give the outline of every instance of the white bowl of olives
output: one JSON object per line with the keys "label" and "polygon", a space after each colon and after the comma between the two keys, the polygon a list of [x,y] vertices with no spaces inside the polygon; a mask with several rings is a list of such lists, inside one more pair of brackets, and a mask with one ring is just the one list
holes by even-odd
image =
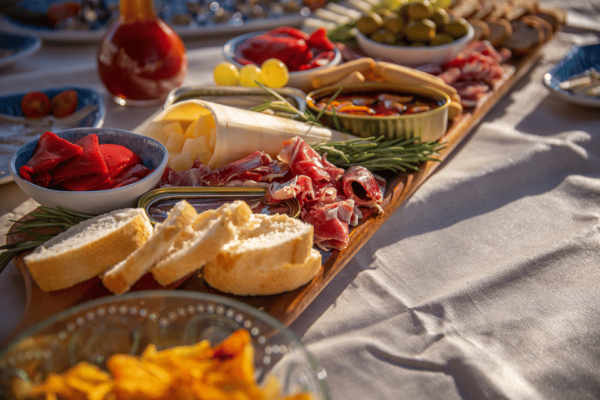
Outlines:
{"label": "white bowl of olives", "polygon": [[442,64],[455,58],[466,45],[473,39],[474,30],[466,20],[453,18],[448,15],[445,10],[432,8],[427,1],[415,1],[405,4],[396,13],[388,10],[378,13],[372,12],[361,17],[357,22],[357,42],[363,53],[371,57],[391,61],[402,65],[415,66],[429,63]]}

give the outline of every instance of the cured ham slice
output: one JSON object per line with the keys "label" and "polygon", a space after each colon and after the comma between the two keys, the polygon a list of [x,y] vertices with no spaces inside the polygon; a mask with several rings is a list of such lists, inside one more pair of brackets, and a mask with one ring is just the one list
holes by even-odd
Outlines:
{"label": "cured ham slice", "polygon": [[294,198],[297,198],[301,208],[306,200],[314,198],[315,194],[313,188],[312,182],[310,178],[304,175],[299,175],[286,182],[280,183],[275,182],[270,185],[264,200],[267,203],[275,203],[282,200]]}
{"label": "cured ham slice", "polygon": [[343,249],[347,247],[349,240],[349,223],[352,219],[354,212],[354,201],[349,200],[325,205],[319,204],[313,207],[302,217],[303,221],[314,225],[314,243],[325,250],[334,249]]}
{"label": "cured ham slice", "polygon": [[283,142],[283,148],[279,154],[279,158],[283,161],[288,163],[290,170],[293,175],[306,175],[316,182],[325,183],[338,180],[344,174],[344,170],[333,165],[313,149],[303,140],[298,137],[295,137]]}
{"label": "cured ham slice", "polygon": [[343,177],[343,190],[346,195],[355,202],[357,206],[369,207],[370,208],[379,207],[379,205],[382,201],[383,197],[382,191],[379,184],[373,175],[366,168],[359,166],[353,166],[347,170]]}
{"label": "cured ham slice", "polygon": [[[248,180],[251,177],[257,178],[257,175],[251,175],[253,169],[270,165],[273,161],[269,155],[259,151],[257,151],[237,161],[212,171],[202,177],[202,182],[208,186],[224,186],[229,180],[239,180],[241,175],[245,173]],[[258,180],[262,177],[259,173]]]}

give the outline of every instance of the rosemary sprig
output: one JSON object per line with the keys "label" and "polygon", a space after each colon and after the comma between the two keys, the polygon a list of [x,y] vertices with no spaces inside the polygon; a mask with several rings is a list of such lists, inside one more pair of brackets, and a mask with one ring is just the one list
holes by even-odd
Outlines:
{"label": "rosemary sprig", "polygon": [[335,42],[342,43],[348,45],[356,45],[356,21],[352,21],[345,24],[339,25],[332,29],[327,32],[327,36],[330,41]]}
{"label": "rosemary sprig", "polygon": [[362,166],[372,171],[381,171],[404,172],[408,170],[420,171],[417,165],[426,161],[434,161],[441,162],[441,160],[435,157],[447,145],[434,141],[419,143],[417,138],[399,138],[387,141],[383,136],[357,139],[341,142],[318,143],[312,146],[319,154],[326,154],[327,160],[338,167],[347,168],[358,165]]}
{"label": "rosemary sprig", "polygon": [[[86,214],[68,210],[59,206],[56,209],[47,207],[40,207],[28,215],[32,218],[21,221],[10,221],[18,224],[14,226],[13,231],[6,234],[6,236],[20,234],[24,234],[32,238],[31,240],[20,241],[0,246],[0,250],[4,250],[0,254],[0,273],[12,258],[23,252],[31,250],[44,243],[58,234],[77,224],[94,216],[95,215]],[[40,227],[44,229],[44,233],[39,232]]]}

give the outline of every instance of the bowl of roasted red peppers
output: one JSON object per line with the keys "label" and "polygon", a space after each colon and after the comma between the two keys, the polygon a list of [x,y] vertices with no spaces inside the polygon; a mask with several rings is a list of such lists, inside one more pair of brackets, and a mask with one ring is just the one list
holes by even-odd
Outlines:
{"label": "bowl of roasted red peppers", "polygon": [[116,129],[98,128],[78,128],[54,133],[49,131],[20,148],[13,157],[10,164],[10,173],[20,188],[40,204],[51,207],[61,206],[74,211],[96,214],[134,205],[143,194],[155,187],[167,165],[168,153],[165,147],[153,139],[131,132]]}
{"label": "bowl of roasted red peppers", "polygon": [[253,64],[260,66],[267,59],[276,58],[286,64],[289,72],[289,80],[288,85],[308,92],[311,88],[310,81],[315,72],[339,64],[341,60],[341,53],[327,37],[325,29],[319,29],[310,34],[291,27],[280,27],[269,31],[255,32],[236,37],[227,42],[223,49],[223,53],[226,59],[240,67],[244,65]]}

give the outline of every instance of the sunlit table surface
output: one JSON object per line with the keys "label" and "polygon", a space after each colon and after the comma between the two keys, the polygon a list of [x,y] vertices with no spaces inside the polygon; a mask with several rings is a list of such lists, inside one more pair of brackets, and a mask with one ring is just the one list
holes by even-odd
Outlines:
{"label": "sunlit table surface", "polygon": [[[542,83],[542,76],[575,45],[598,43],[600,26],[600,1],[542,1],[569,10],[568,26],[544,48],[541,60],[491,111],[444,164],[386,222],[290,327],[299,335],[326,370],[332,399],[599,399],[600,395],[600,109],[577,107],[551,95]],[[106,127],[132,130],[148,119],[158,108],[123,108],[111,102],[96,73],[95,45],[45,44],[38,53],[0,71],[0,94],[73,84],[90,86],[102,92],[107,102]],[[0,342],[8,336],[25,308],[24,283],[12,262],[0,275]],[[227,37],[186,40],[190,68],[185,84],[212,84],[212,68],[223,59],[221,49]],[[0,233],[5,233],[14,221],[38,206],[12,182],[0,186]]]}

